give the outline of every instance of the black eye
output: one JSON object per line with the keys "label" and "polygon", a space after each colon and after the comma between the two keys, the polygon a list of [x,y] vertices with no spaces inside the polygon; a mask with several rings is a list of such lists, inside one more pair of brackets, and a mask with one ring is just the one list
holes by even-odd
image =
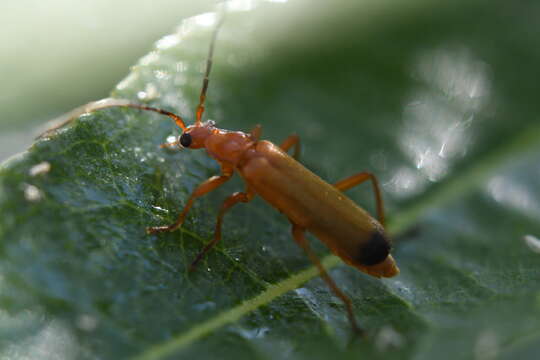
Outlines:
{"label": "black eye", "polygon": [[180,144],[184,147],[188,147],[190,146],[192,142],[192,138],[190,134],[187,133],[183,133],[180,138]]}

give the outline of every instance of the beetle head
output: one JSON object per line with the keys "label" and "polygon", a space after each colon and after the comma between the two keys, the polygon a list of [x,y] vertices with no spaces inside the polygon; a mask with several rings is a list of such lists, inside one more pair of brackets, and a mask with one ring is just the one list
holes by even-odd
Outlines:
{"label": "beetle head", "polygon": [[208,137],[215,131],[214,121],[209,120],[202,123],[191,125],[185,128],[185,129],[178,139],[178,143],[184,148],[196,149],[205,147],[205,142]]}

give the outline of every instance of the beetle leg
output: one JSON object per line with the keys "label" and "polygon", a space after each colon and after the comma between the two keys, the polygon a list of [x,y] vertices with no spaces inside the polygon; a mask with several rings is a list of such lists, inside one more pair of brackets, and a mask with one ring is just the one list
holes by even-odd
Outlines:
{"label": "beetle leg", "polygon": [[174,231],[180,227],[184,221],[186,215],[192,206],[195,199],[204,195],[214,190],[225,182],[229,180],[233,173],[232,168],[227,166],[222,166],[222,175],[218,176],[214,176],[208,179],[199,185],[192,193],[189,198],[187,202],[175,223],[167,226],[150,227],[146,230],[148,234],[152,234],[160,232],[167,232]]}
{"label": "beetle leg", "polygon": [[294,146],[293,158],[297,160],[299,159],[300,153],[300,139],[298,135],[296,134],[292,134],[285,139],[280,146],[280,148],[286,152],[292,147]]}
{"label": "beetle leg", "polygon": [[236,192],[229,196],[223,203],[218,216],[215,229],[214,235],[214,239],[209,243],[205,247],[197,256],[190,266],[189,271],[193,271],[198,263],[210,249],[214,246],[221,240],[222,236],[221,227],[222,229],[222,221],[225,214],[230,208],[237,204],[241,202],[246,203],[252,200],[256,193],[248,188],[245,192]]}
{"label": "beetle leg", "polygon": [[181,145],[179,141],[175,141],[173,142],[161,143],[159,147],[163,149],[175,150],[179,150],[181,149]]}
{"label": "beetle leg", "polygon": [[252,138],[256,141],[258,141],[261,135],[262,130],[262,126],[259,124],[258,124],[251,130],[250,134]]}
{"label": "beetle leg", "polygon": [[369,172],[362,172],[357,174],[353,175],[335,183],[334,185],[338,190],[343,191],[347,190],[368,180],[372,180],[373,190],[375,195],[377,216],[380,223],[385,228],[385,223],[384,206],[379,185],[377,178],[373,174]]}
{"label": "beetle leg", "polygon": [[321,276],[330,288],[334,294],[342,300],[346,308],[350,324],[354,332],[363,335],[363,330],[358,325],[354,315],[352,302],[346,294],[342,292],[334,281],[327,272],[321,263],[319,257],[312,251],[308,242],[305,237],[305,229],[295,224],[289,219],[292,224],[292,235],[297,243],[306,253],[312,262],[315,264],[319,271]]}

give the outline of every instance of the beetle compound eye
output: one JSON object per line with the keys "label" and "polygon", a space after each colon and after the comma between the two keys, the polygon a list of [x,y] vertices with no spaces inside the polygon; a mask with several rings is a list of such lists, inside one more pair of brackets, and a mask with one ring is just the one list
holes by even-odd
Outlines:
{"label": "beetle compound eye", "polygon": [[180,144],[184,147],[188,147],[190,146],[192,142],[192,138],[190,134],[187,133],[183,133],[180,138]]}

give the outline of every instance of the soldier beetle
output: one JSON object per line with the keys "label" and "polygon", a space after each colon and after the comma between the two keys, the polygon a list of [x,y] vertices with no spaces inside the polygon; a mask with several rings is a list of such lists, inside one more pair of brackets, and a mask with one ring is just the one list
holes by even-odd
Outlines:
{"label": "soldier beetle", "polygon": [[[208,56],[194,124],[187,126],[182,118],[174,113],[157,108],[130,103],[126,100],[108,99],[92,103],[68,115],[68,119],[48,132],[60,127],[82,113],[113,107],[127,107],[154,112],[171,117],[183,131],[175,142],[161,145],[165,147],[176,146],[187,149],[203,149],[221,165],[221,174],[211,177],[196,187],[191,194],[175,222],[171,225],[146,228],[148,234],[174,231],[181,227],[195,200],[217,188],[230,179],[234,172],[238,172],[245,182],[245,191],[233,193],[225,199],[218,214],[213,238],[191,263],[190,270],[194,269],[197,264],[222,238],[221,226],[225,214],[236,204],[249,202],[257,195],[286,216],[291,224],[293,238],[319,270],[321,276],[335,295],[341,299],[345,305],[350,324],[355,332],[363,333],[356,321],[351,300],[340,289],[325,269],[305,238],[305,231],[312,233],[347,264],[374,277],[392,277],[398,274],[399,270],[390,252],[391,243],[384,230],[385,221],[382,196],[377,178],[369,172],[361,172],[346,178],[334,184],[327,183],[297,161],[300,148],[300,141],[298,135],[291,135],[279,146],[264,140],[260,140],[261,128],[258,124],[250,133],[220,129],[216,127],[213,121],[202,121],[217,34],[223,21],[222,16],[212,34]],[[377,221],[342,193],[346,190],[369,180],[372,184],[376,203]],[[293,156],[287,155],[290,148],[294,148]]]}

